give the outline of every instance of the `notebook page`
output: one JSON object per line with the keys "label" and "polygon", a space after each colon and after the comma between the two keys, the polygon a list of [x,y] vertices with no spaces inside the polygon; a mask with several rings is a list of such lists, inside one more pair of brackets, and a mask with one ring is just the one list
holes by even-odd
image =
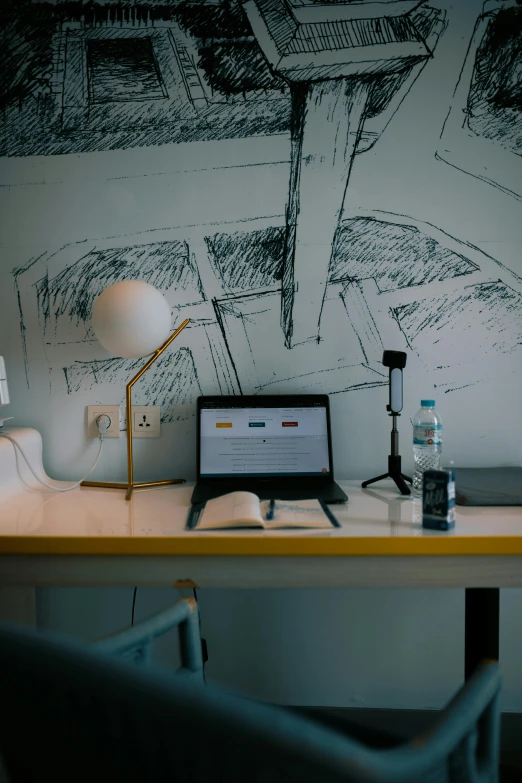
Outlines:
{"label": "notebook page", "polygon": [[275,500],[273,519],[266,519],[269,508],[270,501],[264,501],[260,503],[261,512],[265,529],[270,529],[284,527],[317,528],[332,528],[332,523],[326,515],[319,501],[315,499],[300,501],[285,501]]}
{"label": "notebook page", "polygon": [[195,529],[212,529],[242,527],[263,527],[263,521],[261,516],[259,499],[254,493],[238,491],[207,501]]}

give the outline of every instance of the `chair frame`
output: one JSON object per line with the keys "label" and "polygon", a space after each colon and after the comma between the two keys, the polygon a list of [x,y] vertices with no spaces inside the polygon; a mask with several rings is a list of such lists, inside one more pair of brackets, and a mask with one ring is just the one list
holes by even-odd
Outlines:
{"label": "chair frame", "polygon": [[176,675],[195,681],[203,681],[203,659],[201,643],[199,614],[197,602],[194,597],[183,597],[171,606],[143,621],[133,625],[122,631],[95,642],[93,646],[96,650],[107,655],[126,659],[143,666],[151,665],[154,642],[161,636],[178,627],[180,645],[181,667],[176,671]]}

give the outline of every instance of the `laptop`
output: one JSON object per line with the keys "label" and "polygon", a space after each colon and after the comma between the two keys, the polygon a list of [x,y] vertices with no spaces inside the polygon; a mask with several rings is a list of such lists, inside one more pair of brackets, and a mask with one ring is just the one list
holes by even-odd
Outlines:
{"label": "laptop", "polygon": [[197,402],[197,483],[192,495],[191,503],[200,503],[230,492],[241,490],[253,492],[262,499],[301,500],[318,498],[327,503],[341,503],[347,501],[347,496],[334,480],[328,395],[311,395],[201,396]]}
{"label": "laptop", "polygon": [[456,504],[473,506],[522,505],[522,467],[497,467],[495,468],[451,468],[455,474]]}

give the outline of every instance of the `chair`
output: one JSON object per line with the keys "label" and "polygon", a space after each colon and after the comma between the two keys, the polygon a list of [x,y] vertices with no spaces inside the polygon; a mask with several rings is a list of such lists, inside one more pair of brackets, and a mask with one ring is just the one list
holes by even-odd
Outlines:
{"label": "chair", "polygon": [[341,734],[286,710],[226,694],[216,689],[187,682],[163,671],[139,668],[128,662],[109,658],[95,649],[34,631],[3,627],[0,631],[0,752],[11,783],[48,779],[54,783],[109,781],[172,783],[401,783],[492,783],[497,780],[500,678],[497,663],[483,663],[441,714],[435,728],[429,734],[396,749],[381,751],[371,750]]}
{"label": "chair", "polygon": [[153,646],[156,639],[175,628],[179,628],[181,667],[177,670],[176,675],[195,682],[203,681],[203,665],[198,608],[196,600],[191,597],[179,599],[176,603],[153,616],[120,632],[95,642],[93,646],[100,652],[113,657],[123,658],[141,666],[148,666],[152,661]]}

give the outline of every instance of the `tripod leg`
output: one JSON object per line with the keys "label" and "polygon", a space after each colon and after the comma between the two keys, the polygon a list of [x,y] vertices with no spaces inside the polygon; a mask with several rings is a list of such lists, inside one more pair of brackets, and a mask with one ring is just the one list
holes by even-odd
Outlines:
{"label": "tripod leg", "polygon": [[402,495],[410,495],[411,491],[404,480],[401,474],[395,474],[390,476],[395,482]]}
{"label": "tripod leg", "polygon": [[412,483],[412,478],[406,475],[401,473],[402,478],[404,479],[410,483]]}
{"label": "tripod leg", "polygon": [[388,474],[383,474],[379,476],[366,481],[361,484],[363,488],[369,485],[379,481],[390,477],[391,476],[387,473]]}

